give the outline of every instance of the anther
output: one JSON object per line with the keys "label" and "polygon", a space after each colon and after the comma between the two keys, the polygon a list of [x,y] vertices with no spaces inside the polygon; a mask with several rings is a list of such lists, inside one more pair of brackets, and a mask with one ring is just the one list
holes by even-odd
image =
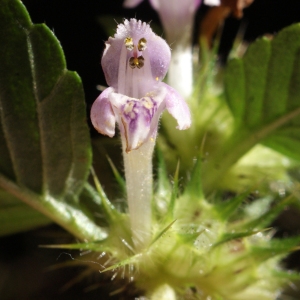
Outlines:
{"label": "anther", "polygon": [[128,38],[125,38],[124,42],[126,49],[131,51],[131,49],[132,51],[134,47],[133,40],[131,37],[126,37]]}
{"label": "anther", "polygon": [[140,51],[144,51],[146,48],[147,40],[145,38],[141,38],[138,43],[138,50]]}
{"label": "anther", "polygon": [[144,65],[144,60],[143,56],[138,56],[140,57],[135,58],[137,57],[131,57],[129,60],[129,66],[133,69],[137,67],[139,69],[143,67]]}

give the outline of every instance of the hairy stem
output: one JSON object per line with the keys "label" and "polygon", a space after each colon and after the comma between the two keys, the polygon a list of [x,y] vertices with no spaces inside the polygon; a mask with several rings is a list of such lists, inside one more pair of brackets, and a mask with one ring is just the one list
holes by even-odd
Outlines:
{"label": "hairy stem", "polygon": [[127,197],[132,234],[132,239],[137,250],[144,248],[149,245],[151,238],[151,211],[152,189],[153,180],[152,175],[152,156],[155,143],[150,140],[137,149],[126,154],[126,141],[124,137],[122,137],[123,156],[124,160],[126,183]]}

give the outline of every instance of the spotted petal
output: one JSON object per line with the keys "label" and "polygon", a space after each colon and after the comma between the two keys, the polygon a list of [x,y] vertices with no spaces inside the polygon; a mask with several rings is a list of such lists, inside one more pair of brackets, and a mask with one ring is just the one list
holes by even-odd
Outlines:
{"label": "spotted petal", "polygon": [[114,92],[114,88],[106,88],[95,101],[92,106],[91,113],[91,119],[92,123],[96,130],[102,134],[107,135],[112,138],[115,134],[115,118],[110,102],[108,98],[110,93]]}
{"label": "spotted petal", "polygon": [[126,142],[126,152],[130,152],[130,151],[138,148],[149,139],[155,139],[156,136],[159,118],[165,107],[164,99],[166,92],[166,88],[161,88],[155,93],[150,93],[146,96],[140,99],[133,98],[117,93],[113,93],[108,96],[111,103],[116,117],[120,127],[121,133],[125,136]]}

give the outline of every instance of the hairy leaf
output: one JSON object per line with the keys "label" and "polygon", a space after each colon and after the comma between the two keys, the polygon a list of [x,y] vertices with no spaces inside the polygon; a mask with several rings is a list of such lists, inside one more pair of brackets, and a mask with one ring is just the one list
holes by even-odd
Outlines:
{"label": "hairy leaf", "polygon": [[17,0],[0,0],[0,154],[0,187],[32,206],[74,233],[81,238],[92,239],[101,239],[104,233],[79,209],[78,198],[87,179],[91,163],[91,150],[89,132],[86,121],[84,95],[81,80],[76,73],[67,70],[62,48],[51,30],[45,24],[33,25],[30,20],[29,16],[21,1]]}
{"label": "hairy leaf", "polygon": [[231,134],[223,144],[219,146],[216,152],[211,154],[203,166],[203,187],[206,192],[212,191],[229,169],[256,144],[263,143],[277,151],[300,161],[299,147],[300,143],[299,133],[300,123],[300,24],[295,24],[284,29],[271,40],[264,38],[258,40],[251,45],[243,58],[229,61],[225,74],[225,90],[226,100],[234,118],[235,123]]}

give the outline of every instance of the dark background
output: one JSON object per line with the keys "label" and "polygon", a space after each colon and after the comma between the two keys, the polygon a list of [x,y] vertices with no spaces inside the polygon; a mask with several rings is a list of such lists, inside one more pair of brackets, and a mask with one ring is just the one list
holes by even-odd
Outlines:
{"label": "dark background", "polygon": [[[90,105],[100,92],[95,89],[97,84],[106,85],[105,80],[100,65],[100,60],[102,52],[104,48],[104,42],[108,37],[106,33],[106,29],[102,26],[99,20],[105,16],[109,16],[113,25],[113,18],[120,22],[123,18],[130,18],[135,17],[141,19],[146,22],[151,22],[155,24],[159,24],[159,19],[157,14],[152,8],[147,0],[145,0],[137,7],[133,9],[124,9],[122,6],[123,0],[23,0],[26,6],[34,23],[46,23],[49,28],[53,30],[63,47],[66,57],[68,69],[77,71],[82,78],[85,90],[87,102]],[[222,39],[220,53],[222,58],[226,56],[231,46],[233,40],[241,24],[245,25],[246,30],[245,35],[245,39],[249,41],[253,40],[257,37],[267,33],[273,34],[282,28],[293,23],[300,21],[300,0],[256,0],[249,8],[245,9],[244,17],[241,21],[230,17],[225,23],[224,32]],[[195,36],[195,41],[197,41],[197,30],[200,21],[207,8],[203,5],[199,10],[196,17]]]}
{"label": "dark background", "polygon": [[[45,228],[1,238],[0,243],[0,300],[15,299],[109,299],[108,292],[115,289],[108,279],[96,274],[96,277],[90,276],[76,284],[68,290],[64,290],[65,285],[83,271],[81,267],[60,269],[49,271],[49,267],[59,262],[70,261],[70,256],[64,254],[60,256],[62,250],[42,249],[37,247],[41,244],[56,244],[72,242],[72,237],[57,226],[52,225]],[[136,17],[147,22],[151,21],[155,25],[159,25],[159,18],[146,0],[138,7],[130,10],[122,8],[123,0],[23,0],[34,23],[46,23],[54,32],[61,43],[65,53],[68,69],[78,72],[83,81],[88,110],[99,93],[96,86],[106,84],[100,65],[100,59],[104,46],[104,41],[108,38],[107,29],[111,29],[112,19],[120,20],[126,18]],[[274,34],[283,27],[300,21],[300,0],[255,0],[253,4],[245,10],[243,20],[237,20],[229,17],[225,23],[219,51],[220,61],[225,62],[235,36],[241,25],[245,26],[245,40],[250,41],[267,33]],[[274,225],[278,227],[278,234],[285,235],[299,233],[299,214],[290,210],[280,216]],[[200,21],[208,8],[202,5],[196,16],[195,43],[198,35],[197,29]],[[299,270],[299,254],[295,253],[287,263],[289,267],[294,267]],[[110,299],[134,299],[134,295],[121,294]],[[93,287],[96,281],[96,290],[88,291],[89,287]],[[108,26],[103,26],[106,19]]]}

